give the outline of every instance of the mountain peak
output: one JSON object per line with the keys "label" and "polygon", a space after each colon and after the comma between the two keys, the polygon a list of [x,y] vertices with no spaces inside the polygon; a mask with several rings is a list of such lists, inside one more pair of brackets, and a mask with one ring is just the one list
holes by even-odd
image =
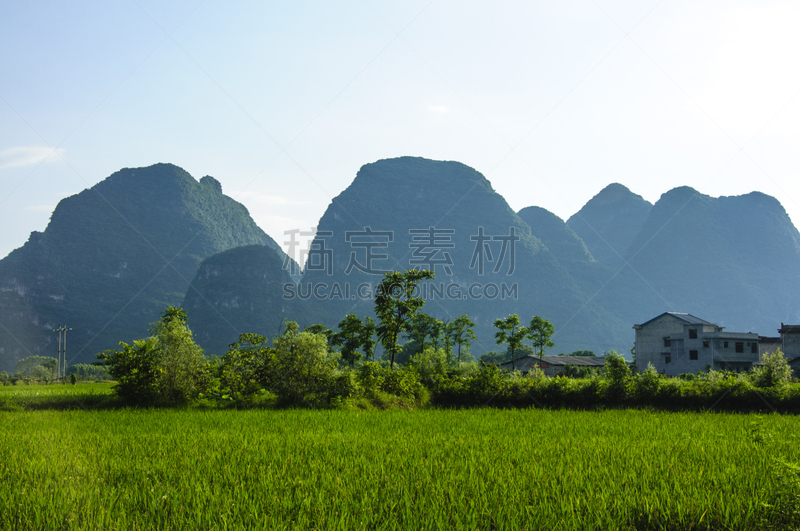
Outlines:
{"label": "mountain peak", "polygon": [[612,203],[632,198],[644,201],[642,197],[634,193],[627,187],[619,183],[611,183],[605,187],[589,201],[589,203],[604,204]]}
{"label": "mountain peak", "polygon": [[619,265],[626,251],[645,221],[653,205],[639,195],[632,192],[622,184],[612,183],[598,193],[567,221],[568,226],[582,239],[592,256],[599,261],[611,266]]}
{"label": "mountain peak", "polygon": [[222,185],[218,180],[211,176],[206,176],[202,177],[199,181],[201,185],[208,186],[215,190],[219,193],[222,193]]}

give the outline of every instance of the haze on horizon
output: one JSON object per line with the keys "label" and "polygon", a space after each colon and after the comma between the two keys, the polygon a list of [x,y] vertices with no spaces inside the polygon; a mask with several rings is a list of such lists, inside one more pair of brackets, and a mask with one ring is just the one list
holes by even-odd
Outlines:
{"label": "haze on horizon", "polygon": [[31,230],[43,230],[57,202],[98,182],[119,169],[170,161],[198,178],[208,174],[220,180],[225,193],[245,204],[258,224],[281,244],[286,230],[313,228],[333,198],[348,186],[363,163],[405,155],[463,162],[484,174],[515,210],[536,204],[566,219],[609,183],[618,181],[651,202],[673,187],[687,185],[711,196],[744,194],[757,190],[777,197],[797,225],[800,220],[800,32],[800,7],[797,3],[741,1],[613,2],[594,0],[559,3],[483,3],[430,0],[379,4],[347,2],[335,5],[305,2],[276,6],[251,2],[234,5],[196,0],[169,4],[136,0],[112,5],[89,1],[78,6],[52,2],[8,5],[0,22],[0,221],[0,258],[25,243]]}

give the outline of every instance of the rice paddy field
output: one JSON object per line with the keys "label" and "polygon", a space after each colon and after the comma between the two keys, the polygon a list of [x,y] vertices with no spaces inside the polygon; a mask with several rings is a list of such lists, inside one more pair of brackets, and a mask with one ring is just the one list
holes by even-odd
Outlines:
{"label": "rice paddy field", "polygon": [[796,487],[797,475],[779,462],[800,461],[798,419],[792,416],[607,410],[603,411],[466,409],[460,410],[340,410],[128,409],[108,406],[108,385],[89,385],[0,387],[0,529],[714,529],[761,529],[772,520],[777,528],[788,528],[788,520],[776,520],[778,495]]}

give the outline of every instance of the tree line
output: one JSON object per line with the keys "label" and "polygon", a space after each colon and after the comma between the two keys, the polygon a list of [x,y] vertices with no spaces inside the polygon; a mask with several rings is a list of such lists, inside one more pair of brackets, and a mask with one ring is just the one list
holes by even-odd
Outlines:
{"label": "tree line", "polygon": [[[667,379],[650,367],[634,376],[624,358],[612,351],[602,371],[581,375],[582,379],[546,378],[540,369],[533,368],[524,376],[516,371],[504,371],[494,364],[474,360],[468,350],[475,339],[474,324],[466,314],[446,323],[423,313],[424,299],[413,296],[418,283],[434,276],[428,271],[387,272],[376,290],[375,319],[347,314],[334,331],[320,324],[301,329],[295,322],[286,321],[277,337],[271,339],[254,333],[242,333],[224,356],[210,361],[193,339],[184,309],[169,307],[151,329],[150,336],[99,354],[95,365],[104,369],[117,382],[113,390],[125,403],[145,405],[183,403],[196,400],[237,404],[318,407],[334,407],[346,403],[370,407],[398,406],[415,407],[431,402],[443,406],[497,405],[501,406],[630,404],[671,405],[684,403],[693,408],[721,390],[734,397],[764,388],[783,389],[791,374],[781,354],[765,360],[765,365],[745,381],[739,376],[713,372],[694,381]],[[516,314],[494,321],[497,345],[507,345],[512,362],[520,351],[541,355],[553,345],[554,325],[536,315],[525,326]],[[378,343],[383,348],[383,359],[374,359]],[[592,355],[587,350],[577,355]]]}

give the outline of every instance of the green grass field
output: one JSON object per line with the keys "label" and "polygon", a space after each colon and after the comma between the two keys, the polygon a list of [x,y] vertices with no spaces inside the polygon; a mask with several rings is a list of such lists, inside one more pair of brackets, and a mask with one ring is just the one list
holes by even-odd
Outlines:
{"label": "green grass field", "polygon": [[[0,456],[0,529],[727,529],[760,529],[779,488],[775,457],[797,462],[800,457],[798,419],[792,416],[650,412],[629,410],[575,411],[472,409],[468,410],[364,411],[149,409],[85,409],[80,405],[107,404],[109,385],[89,384],[74,386],[0,386]],[[50,408],[67,393],[72,409]]]}

